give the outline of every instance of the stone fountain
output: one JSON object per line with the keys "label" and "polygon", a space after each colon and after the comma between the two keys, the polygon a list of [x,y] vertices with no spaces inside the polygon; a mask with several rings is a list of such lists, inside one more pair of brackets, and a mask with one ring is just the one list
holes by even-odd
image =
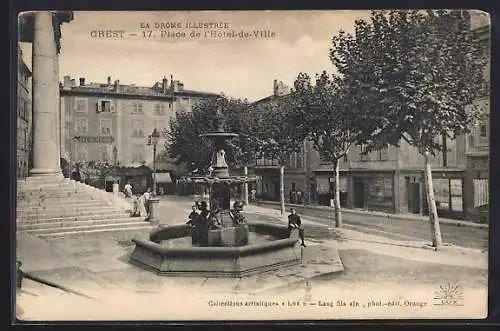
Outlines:
{"label": "stone fountain", "polygon": [[[298,239],[298,234],[294,232],[290,234],[286,225],[247,221],[241,213],[242,205],[235,203],[231,210],[231,187],[258,180],[256,176],[231,176],[225,157],[226,140],[237,138],[238,134],[225,132],[222,111],[218,107],[213,125],[214,131],[200,136],[213,141],[214,151],[211,167],[213,169],[210,176],[186,177],[184,181],[200,184],[209,188],[209,207],[215,221],[209,222],[204,220],[191,227],[187,225],[159,226],[150,233],[149,240],[133,239],[136,246],[131,255],[131,262],[162,275],[183,275],[213,277],[240,277],[245,275],[263,272],[301,263],[302,252]],[[191,237],[189,246],[180,243],[179,239]]]}

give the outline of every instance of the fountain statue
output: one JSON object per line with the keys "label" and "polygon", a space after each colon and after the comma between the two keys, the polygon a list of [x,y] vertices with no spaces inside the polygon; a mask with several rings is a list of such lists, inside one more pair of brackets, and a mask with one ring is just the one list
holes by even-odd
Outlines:
{"label": "fountain statue", "polygon": [[[229,168],[225,157],[226,153],[225,148],[227,140],[235,138],[239,136],[238,134],[226,132],[224,127],[225,125],[221,106],[217,107],[215,116],[212,125],[214,131],[200,135],[200,137],[209,139],[213,142],[214,150],[214,156],[212,157],[211,172],[210,176],[206,177],[191,177],[187,180],[209,187],[209,207],[217,209],[218,224],[213,225],[208,228],[201,224],[192,231],[193,242],[197,242],[203,246],[241,246],[247,244],[248,240],[248,225],[244,222],[235,223],[233,220],[234,215],[230,212],[231,194],[231,188],[242,183],[256,180],[256,176],[230,176],[229,172]],[[238,218],[242,205],[234,209]]]}
{"label": "fountain statue", "polygon": [[[163,275],[191,275],[211,277],[237,277],[276,269],[301,263],[302,259],[301,249],[296,234],[290,234],[286,225],[254,221],[248,222],[243,212],[243,203],[235,200],[231,207],[231,189],[235,186],[258,180],[256,176],[231,176],[226,159],[226,141],[235,138],[239,135],[225,131],[222,108],[218,107],[212,125],[212,131],[199,136],[212,140],[214,149],[210,169],[210,176],[194,176],[181,178],[178,182],[193,183],[209,188],[209,202],[201,201],[199,205],[201,212],[196,219],[185,224],[165,226],[159,226],[151,231],[149,240],[133,239],[136,246],[131,255],[131,262],[144,268]],[[188,248],[178,241],[187,239],[191,237]]]}

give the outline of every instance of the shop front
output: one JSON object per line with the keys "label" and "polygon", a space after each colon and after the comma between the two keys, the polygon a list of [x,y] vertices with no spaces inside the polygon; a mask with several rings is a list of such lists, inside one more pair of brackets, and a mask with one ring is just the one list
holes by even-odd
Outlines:
{"label": "shop front", "polygon": [[129,182],[132,186],[133,192],[135,194],[140,194],[145,193],[148,187],[152,188],[152,171],[148,166],[142,165],[138,167],[122,167],[118,169],[121,178],[120,185],[120,190],[122,191],[125,184]]}
{"label": "shop front", "polygon": [[374,172],[360,171],[351,173],[351,191],[350,200],[352,208],[395,213],[394,198],[394,171],[380,172]]}
{"label": "shop front", "polygon": [[[463,189],[465,172],[461,169],[456,171],[433,171],[433,185],[437,211],[439,217],[455,219],[464,219],[465,215],[464,208],[464,200]],[[424,185],[423,206],[423,215],[429,215],[429,209],[426,194],[425,187]]]}
{"label": "shop front", "polygon": [[[314,188],[314,195],[315,201],[318,205],[331,206],[333,202],[331,201],[334,197],[334,189],[335,178],[331,171],[326,172],[317,172],[316,174]],[[339,177],[339,189],[340,201],[341,207],[349,207],[348,194],[348,177],[347,172],[341,170]],[[311,186],[311,190],[313,190],[313,186]]]}
{"label": "shop front", "polygon": [[175,185],[172,180],[171,173],[169,172],[157,172],[155,175],[156,186],[158,195],[173,194],[175,194],[176,189]]}

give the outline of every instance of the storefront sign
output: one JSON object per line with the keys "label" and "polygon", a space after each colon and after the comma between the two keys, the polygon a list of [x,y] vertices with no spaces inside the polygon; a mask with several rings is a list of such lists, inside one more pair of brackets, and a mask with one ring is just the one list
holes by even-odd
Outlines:
{"label": "storefront sign", "polygon": [[82,143],[95,143],[106,144],[113,143],[114,141],[114,137],[112,136],[79,136],[79,139],[76,139],[77,142]]}
{"label": "storefront sign", "polygon": [[317,194],[318,193],[322,194],[329,193],[330,189],[329,182],[327,177],[322,177],[318,176],[316,179]]}

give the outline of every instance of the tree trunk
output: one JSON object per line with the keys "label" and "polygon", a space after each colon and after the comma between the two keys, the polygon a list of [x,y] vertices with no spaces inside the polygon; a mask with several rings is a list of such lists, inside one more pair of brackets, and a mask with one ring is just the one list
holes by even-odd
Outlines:
{"label": "tree trunk", "polygon": [[[245,182],[244,185],[244,204],[247,205],[249,204],[248,189],[248,182]],[[248,168],[246,165],[244,168],[244,175],[247,176],[248,176]]]}
{"label": "tree trunk", "polygon": [[437,210],[434,193],[431,166],[429,158],[429,152],[424,152],[423,154],[425,161],[425,168],[424,172],[426,188],[426,192],[429,212],[429,219],[431,228],[432,240],[432,246],[436,248],[440,247],[443,243],[440,228],[437,212]]}
{"label": "tree trunk", "polygon": [[334,203],[335,223],[335,227],[337,228],[341,228],[342,226],[342,219],[340,201],[340,192],[339,177],[340,179],[339,172],[339,168],[340,164],[339,160],[335,160],[334,163],[334,173],[335,177],[334,186]]}
{"label": "tree trunk", "polygon": [[281,215],[284,215],[285,213],[285,208],[284,191],[284,165],[280,166],[280,201],[281,211]]}

